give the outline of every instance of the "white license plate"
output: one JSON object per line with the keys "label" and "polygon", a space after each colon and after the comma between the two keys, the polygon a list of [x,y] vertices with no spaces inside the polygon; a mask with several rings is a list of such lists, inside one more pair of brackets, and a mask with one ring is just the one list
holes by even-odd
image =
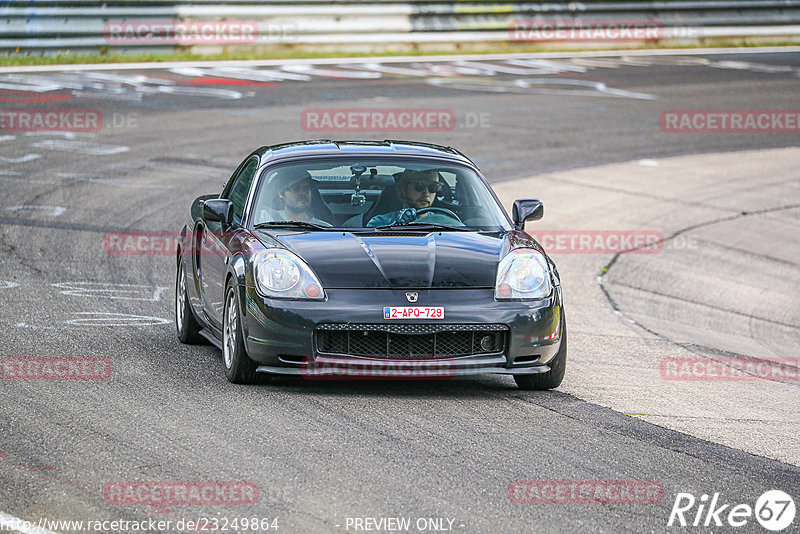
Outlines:
{"label": "white license plate", "polygon": [[444,319],[444,307],[384,307],[384,319]]}

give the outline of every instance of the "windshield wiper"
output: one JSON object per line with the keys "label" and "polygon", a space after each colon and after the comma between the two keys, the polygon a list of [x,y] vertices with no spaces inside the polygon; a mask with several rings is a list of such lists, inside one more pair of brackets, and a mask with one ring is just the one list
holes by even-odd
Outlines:
{"label": "windshield wiper", "polygon": [[306,228],[318,230],[338,230],[330,226],[325,226],[309,222],[299,221],[270,221],[266,222],[262,222],[254,225],[254,229],[281,228]]}
{"label": "windshield wiper", "polygon": [[436,230],[459,231],[465,231],[470,232],[475,231],[463,226],[460,227],[434,223],[420,223],[412,221],[408,223],[396,223],[384,226],[374,227],[375,230],[394,230],[396,229],[405,230],[410,228],[424,230]]}

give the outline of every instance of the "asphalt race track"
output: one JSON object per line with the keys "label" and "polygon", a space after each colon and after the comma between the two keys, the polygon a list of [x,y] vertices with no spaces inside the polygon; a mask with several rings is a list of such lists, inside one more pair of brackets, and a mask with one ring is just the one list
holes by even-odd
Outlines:
{"label": "asphalt race track", "polygon": [[[797,124],[736,133],[667,131],[660,119],[674,110],[799,110],[800,50],[762,52],[509,58],[309,63],[67,71],[0,71],[0,192],[0,323],[4,372],[0,388],[0,520],[27,520],[37,528],[16,524],[20,532],[78,532],[78,527],[39,521],[172,521],[148,531],[186,532],[204,530],[298,533],[347,532],[768,532],[752,514],[740,528],[728,525],[728,512],[739,503],[763,511],[762,493],[777,489],[800,498],[800,415],[797,364],[800,341],[800,136]],[[226,382],[218,348],[180,345],[173,324],[175,256],[155,239],[131,250],[114,246],[109,235],[167,236],[179,230],[193,197],[218,191],[241,160],[257,146],[309,138],[418,140],[457,147],[477,162],[509,210],[514,197],[542,198],[546,217],[526,227],[553,253],[562,277],[571,336],[566,381],[553,392],[522,392],[509,377],[490,376],[434,381],[320,381],[283,378],[246,388]],[[379,131],[359,125],[340,132],[308,120],[309,113],[374,109],[437,110],[453,121],[438,130]],[[101,380],[16,380],[7,374],[6,361],[50,356],[98,358],[110,364],[110,376]],[[116,498],[118,488],[175,483],[187,487],[237,482],[240,492],[198,502]],[[738,377],[670,375],[666,364],[683,358],[704,362],[787,362],[784,375]],[[558,232],[596,235],[603,232],[645,232],[662,238],[656,251],[585,250],[551,240]],[[8,115],[57,109],[65,129],[32,124],[10,127]],[[679,493],[692,494],[698,502],[685,515],[688,526],[666,526]],[[580,484],[603,488],[605,502],[584,502],[568,492]],[[722,528],[697,508],[717,494]],[[108,522],[95,532],[132,531]],[[800,517],[782,532],[800,532]]]}

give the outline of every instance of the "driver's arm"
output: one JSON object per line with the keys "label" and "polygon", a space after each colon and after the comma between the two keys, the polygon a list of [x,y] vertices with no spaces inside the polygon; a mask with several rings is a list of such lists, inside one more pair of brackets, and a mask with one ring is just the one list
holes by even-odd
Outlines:
{"label": "driver's arm", "polygon": [[417,211],[413,208],[407,208],[394,212],[375,216],[367,223],[367,227],[372,227],[385,226],[395,224],[404,224],[417,219]]}

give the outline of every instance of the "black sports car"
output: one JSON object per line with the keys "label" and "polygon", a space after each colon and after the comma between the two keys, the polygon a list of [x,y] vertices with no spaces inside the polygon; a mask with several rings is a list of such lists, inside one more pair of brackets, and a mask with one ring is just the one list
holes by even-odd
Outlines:
{"label": "black sports car", "polygon": [[489,373],[511,374],[522,389],[551,389],[561,384],[566,364],[566,328],[559,277],[555,266],[539,244],[523,230],[525,221],[541,219],[544,206],[536,199],[515,200],[510,219],[474,163],[454,148],[403,141],[340,141],[318,140],[262,147],[248,156],[234,172],[221,194],[200,196],[192,204],[190,217],[182,230],[177,258],[176,323],[180,342],[195,343],[205,338],[222,349],[226,376],[233,383],[251,383],[272,373],[324,377],[426,378]]}

